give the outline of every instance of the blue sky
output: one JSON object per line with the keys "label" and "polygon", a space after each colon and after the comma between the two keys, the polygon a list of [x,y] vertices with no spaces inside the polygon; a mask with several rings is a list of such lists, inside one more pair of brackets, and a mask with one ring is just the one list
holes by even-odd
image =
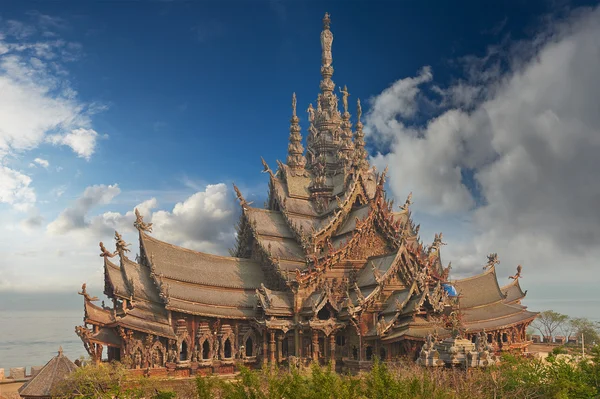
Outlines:
{"label": "blue sky", "polygon": [[[262,155],[272,167],[286,156],[292,91],[297,93],[303,136],[307,125],[304,110],[318,95],[321,19],[326,11],[332,15],[334,83],[350,88],[351,100],[363,99],[368,146],[376,166],[390,165],[389,194],[400,203],[413,190],[416,217],[426,244],[440,229],[446,238],[445,259],[453,262],[456,277],[479,272],[488,252],[500,253],[502,283],[521,262],[532,302],[570,312],[596,302],[598,240],[600,184],[594,173],[599,133],[597,74],[600,66],[599,45],[592,39],[600,30],[598,1],[433,2],[401,1],[244,1],[232,2],[156,1],[38,1],[4,2],[0,12],[0,88],[0,178],[0,291],[75,291],[83,281],[101,291],[101,263],[97,255],[97,241],[111,242],[111,233],[116,227],[134,242],[131,210],[138,204],[155,224],[157,237],[197,249],[225,253],[233,238],[233,224],[239,215],[229,188],[234,180],[250,199],[262,204],[268,187],[259,159]],[[555,305],[556,290],[564,291]]]}

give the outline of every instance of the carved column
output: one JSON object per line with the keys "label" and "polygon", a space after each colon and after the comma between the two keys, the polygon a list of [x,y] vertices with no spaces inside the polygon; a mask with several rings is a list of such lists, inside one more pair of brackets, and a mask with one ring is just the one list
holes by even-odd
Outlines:
{"label": "carved column", "polygon": [[319,358],[319,350],[318,331],[313,329],[312,334],[312,358],[314,362],[318,362]]}
{"label": "carved column", "polygon": [[266,328],[263,333],[263,348],[262,359],[263,365],[266,365],[267,364],[268,356],[268,331]]}
{"label": "carved column", "polygon": [[270,362],[271,364],[275,364],[275,352],[276,348],[275,337],[275,332],[276,331],[272,330],[270,332],[270,341],[269,345],[270,353]]}
{"label": "carved column", "polygon": [[277,338],[277,359],[278,363],[281,363],[283,360],[282,346],[283,340],[285,336],[282,334],[280,334]]}
{"label": "carved column", "polygon": [[336,362],[335,352],[336,348],[336,340],[335,333],[332,333],[329,338],[330,338],[330,360],[332,368],[335,372]]}

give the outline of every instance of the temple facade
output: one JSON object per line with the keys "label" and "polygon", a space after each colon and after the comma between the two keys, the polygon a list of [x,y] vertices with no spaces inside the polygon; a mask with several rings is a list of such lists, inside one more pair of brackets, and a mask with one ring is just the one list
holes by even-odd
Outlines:
{"label": "temple facade", "polygon": [[330,363],[339,370],[367,368],[376,356],[388,362],[403,357],[417,358],[423,345],[456,333],[473,342],[487,336],[488,348],[496,352],[527,349],[526,328],[537,316],[520,303],[526,294],[519,285],[520,268],[510,284],[500,287],[496,275],[497,255],[489,255],[482,274],[460,280],[450,280],[450,265],[444,267],[441,260],[442,234],[436,234],[431,244],[424,246],[410,212],[411,196],[397,209],[385,194],[386,171],[379,173],[369,164],[361,120],[362,112],[359,99],[354,120],[349,112],[347,87],[336,89],[333,79],[331,20],[327,14],[323,18],[320,92],[314,106],[310,103],[305,151],[294,94],[287,159],[272,170],[263,159],[264,172],[269,173],[269,194],[264,208],[252,207],[234,185],[243,215],[237,227],[237,242],[229,257],[197,252],[152,238],[152,223],[146,223],[136,209],[136,227],[139,232],[139,256],[130,260],[128,245],[115,231],[116,251],[110,252],[100,243],[104,266],[104,294],[112,300],[112,306],[97,305],[83,285],[81,293],[84,299],[84,325],[75,328],[93,360],[117,360],[146,373],[186,375],[211,372],[230,373],[239,365]]}

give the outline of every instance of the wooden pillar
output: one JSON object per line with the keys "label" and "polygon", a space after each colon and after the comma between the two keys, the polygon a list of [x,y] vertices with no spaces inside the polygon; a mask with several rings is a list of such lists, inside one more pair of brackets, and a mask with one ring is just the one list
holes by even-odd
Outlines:
{"label": "wooden pillar", "polygon": [[330,360],[332,368],[335,372],[336,362],[335,352],[336,348],[336,341],[335,333],[332,333],[329,338],[330,338]]}
{"label": "wooden pillar", "polygon": [[313,329],[312,334],[312,360],[316,362],[318,362],[319,358],[318,359],[319,353],[318,330],[314,330]]}
{"label": "wooden pillar", "polygon": [[296,326],[294,329],[294,355],[299,358],[301,358],[301,345],[300,341],[298,324],[299,318],[298,314],[295,314],[294,319],[295,324]]}
{"label": "wooden pillar", "polygon": [[277,337],[277,359],[278,363],[281,363],[283,359],[282,347],[284,336],[285,335],[281,334]]}
{"label": "wooden pillar", "polygon": [[272,330],[270,332],[270,341],[269,345],[270,353],[270,363],[273,364],[275,363],[275,352],[276,348],[275,339],[275,332],[276,331]]}
{"label": "wooden pillar", "polygon": [[263,350],[262,359],[263,365],[266,365],[267,364],[268,356],[268,331],[269,330],[265,329],[263,335]]}

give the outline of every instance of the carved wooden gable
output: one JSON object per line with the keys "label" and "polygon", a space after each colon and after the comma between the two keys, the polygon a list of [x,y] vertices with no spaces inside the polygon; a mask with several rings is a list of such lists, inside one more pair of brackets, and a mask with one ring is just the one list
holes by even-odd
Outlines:
{"label": "carved wooden gable", "polygon": [[387,254],[393,252],[393,251],[388,244],[386,239],[371,226],[370,231],[365,232],[362,238],[350,251],[348,257],[350,259],[366,259],[373,256],[377,256]]}

